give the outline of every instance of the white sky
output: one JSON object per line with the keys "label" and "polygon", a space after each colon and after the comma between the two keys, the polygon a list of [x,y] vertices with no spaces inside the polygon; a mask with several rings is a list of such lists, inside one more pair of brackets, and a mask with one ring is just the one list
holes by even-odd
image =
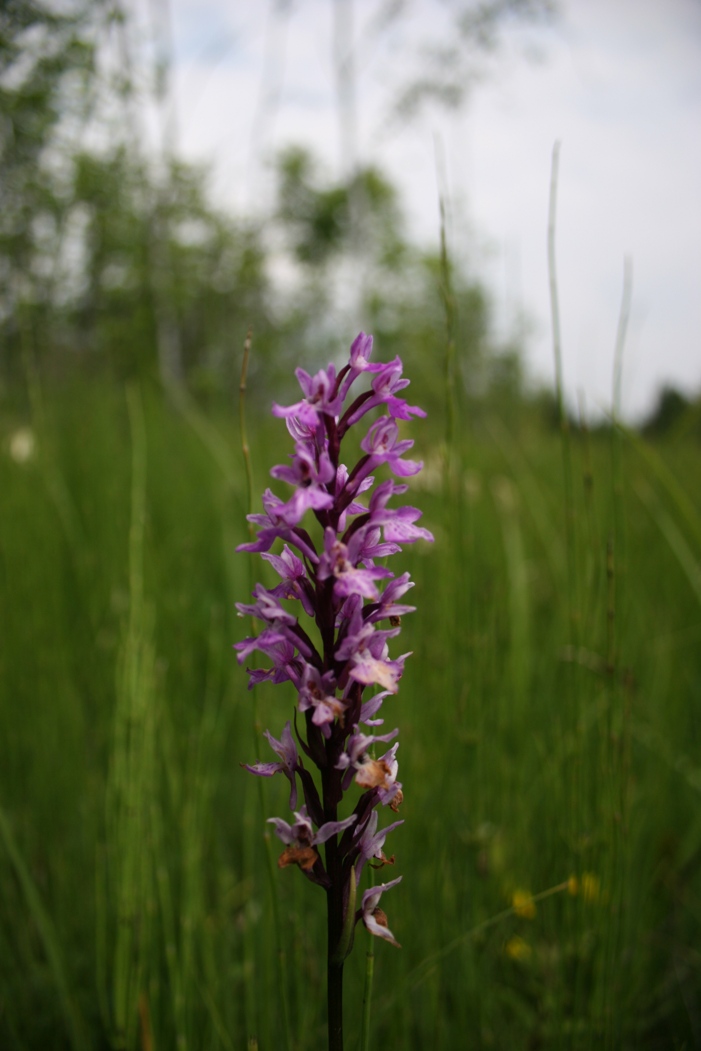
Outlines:
{"label": "white sky", "polygon": [[[415,0],[395,28],[380,35],[370,32],[380,0],[354,0],[352,34],[357,104],[356,158],[378,164],[400,188],[411,231],[425,244],[436,244],[439,235],[434,137],[442,141],[461,252],[491,289],[504,330],[521,309],[533,322],[527,358],[534,375],[553,376],[546,255],[547,211],[553,142],[561,140],[557,245],[565,384],[573,402],[582,395],[589,412],[611,406],[613,353],[622,288],[624,255],[633,258],[633,299],[623,370],[623,410],[630,417],[650,409],[657,386],[667,380],[695,393],[701,386],[701,0],[562,0],[559,16],[550,26],[506,29],[499,53],[485,62],[485,74],[460,113],[450,116],[429,109],[409,125],[389,121],[389,103],[410,76],[419,46],[440,35],[448,5],[440,0]],[[333,50],[332,0],[169,0],[174,47],[174,92],[178,148],[192,159],[212,161],[218,195],[237,210],[265,208],[273,190],[263,161],[288,142],[308,146],[325,159],[331,175],[341,174],[342,158]],[[288,16],[270,18],[274,8]]]}

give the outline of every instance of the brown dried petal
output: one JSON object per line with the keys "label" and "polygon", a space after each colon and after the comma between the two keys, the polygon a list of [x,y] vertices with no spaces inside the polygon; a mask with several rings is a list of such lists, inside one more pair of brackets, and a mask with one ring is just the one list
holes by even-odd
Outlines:
{"label": "brown dried petal", "polygon": [[388,763],[384,760],[376,760],[368,758],[363,762],[356,776],[356,783],[361,787],[370,789],[376,787],[390,788],[392,781],[392,771]]}
{"label": "brown dried petal", "polygon": [[384,928],[388,928],[388,921],[385,913],[380,907],[376,907],[373,911],[373,916],[375,920],[378,925]]}
{"label": "brown dried petal", "polygon": [[397,856],[393,855],[389,858],[386,857],[382,851],[379,858],[375,862],[370,862],[371,867],[375,869],[379,869],[387,865],[394,865]]}
{"label": "brown dried petal", "polygon": [[315,848],[311,846],[306,846],[302,847],[290,845],[285,850],[280,856],[278,860],[278,867],[283,868],[291,864],[295,864],[305,871],[310,871],[314,866],[319,856]]}

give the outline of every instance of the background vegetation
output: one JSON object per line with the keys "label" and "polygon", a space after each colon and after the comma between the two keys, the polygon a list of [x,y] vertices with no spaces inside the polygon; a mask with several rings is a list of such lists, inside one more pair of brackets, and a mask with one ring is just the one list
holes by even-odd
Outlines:
{"label": "background vegetation", "polygon": [[[453,244],[430,254],[407,241],[396,191],[372,168],[335,183],[301,150],[279,157],[276,213],[263,224],[223,215],[209,202],[205,175],[164,154],[158,160],[115,137],[88,147],[87,128],[119,125],[137,89],[100,67],[100,33],[122,31],[118,8],[95,3],[62,14],[19,0],[0,13],[0,443],[0,599],[4,631],[0,665],[0,1048],[27,1049],[285,1047],[284,1000],[289,1004],[292,1048],[323,1048],[323,923],[318,892],[291,871],[269,873],[264,818],[286,812],[285,786],[250,778],[239,765],[256,758],[262,726],[280,727],[293,702],[277,689],[251,696],[230,646],[246,633],[233,608],[251,589],[251,566],[233,551],[245,538],[247,506],[237,403],[242,345],[249,325],[255,333],[246,402],[257,495],[288,448],[285,427],[267,416],[271,399],[286,400],[296,364],[318,367],[344,352],[359,327],[374,332],[382,360],[400,352],[428,418],[409,427],[427,467],[411,487],[437,543],[407,554],[418,612],[403,622],[403,649],[413,649],[397,702],[406,821],[391,842],[404,880],[388,901],[391,926],[404,948],[377,947],[372,1045],[394,1048],[688,1048],[701,1046],[701,789],[699,699],[701,688],[699,404],[666,390],[643,434],[559,418],[555,395],[529,390],[516,341],[494,340],[488,295]],[[347,976],[347,1046],[357,1043],[367,939],[360,931]]]}

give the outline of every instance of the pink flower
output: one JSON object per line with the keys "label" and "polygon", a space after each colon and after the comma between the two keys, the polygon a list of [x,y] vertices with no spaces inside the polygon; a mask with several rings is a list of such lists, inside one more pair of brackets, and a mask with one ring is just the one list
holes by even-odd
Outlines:
{"label": "pink flower", "polygon": [[373,810],[362,834],[357,841],[358,858],[355,864],[356,881],[359,885],[365,862],[375,858],[380,862],[380,866],[384,864],[392,864],[394,859],[388,859],[384,856],[383,849],[386,837],[392,831],[403,823],[403,819],[397,820],[377,833],[378,812]]}
{"label": "pink flower", "polygon": [[382,567],[372,566],[362,569],[356,564],[359,560],[359,551],[363,538],[355,534],[348,547],[338,539],[334,530],[328,526],[324,535],[324,552],[321,556],[317,572],[317,580],[325,580],[334,577],[334,595],[339,598],[346,598],[353,594],[377,600],[378,593],[375,581],[392,576],[391,571]]}
{"label": "pink flower", "polygon": [[383,893],[395,886],[402,880],[402,875],[389,882],[366,890],[363,895],[359,918],[362,918],[364,925],[374,935],[382,938],[391,944],[400,947],[388,926],[387,918],[384,912],[378,905]]}
{"label": "pink flower", "polygon": [[324,413],[330,416],[336,416],[342,403],[336,391],[336,372],[333,365],[329,365],[328,370],[321,370],[312,377],[303,368],[298,368],[295,373],[302,389],[304,396],[303,400],[288,407],[282,407],[274,403],[272,409],[273,415],[281,418],[292,417],[306,427],[311,428],[318,426]]}
{"label": "pink flower", "polygon": [[[306,877],[330,891],[330,927],[337,945],[329,947],[337,961],[348,950],[353,919],[360,920],[375,935],[397,945],[379,903],[383,893],[398,883],[402,877],[365,891],[356,914],[348,911],[366,863],[393,863],[384,854],[385,839],[402,821],[395,821],[378,832],[378,809],[386,805],[396,811],[403,797],[398,775],[396,729],[386,733],[364,732],[383,725],[382,703],[398,691],[408,652],[392,658],[389,645],[401,630],[401,616],[414,610],[403,598],[413,585],[407,572],[397,576],[383,563],[400,552],[403,544],[433,539],[429,530],[416,524],[422,513],[412,506],[389,506],[392,498],[406,493],[407,484],[390,479],[375,483],[375,471],[386,468],[401,480],[419,472],[422,463],[405,458],[414,441],[400,437],[399,422],[426,414],[400,397],[408,384],[399,356],[387,363],[372,362],[373,337],[360,332],[350,349],[349,360],[338,373],[333,364],[313,375],[296,369],[303,398],[290,406],[273,405],[273,415],[284,419],[295,444],[288,462],[271,468],[272,477],[293,487],[286,501],[266,488],[262,512],[248,517],[258,531],[256,539],[240,545],[238,551],[261,554],[280,578],[274,588],[255,585],[252,602],[237,604],[240,615],[255,617],[263,626],[261,633],[236,643],[239,663],[258,650],[270,660],[268,669],[249,669],[249,687],[261,682],[290,682],[296,692],[295,735],[288,720],[279,739],[264,731],[277,760],[247,765],[249,772],[268,778],[280,772],[290,783],[291,824],[278,817],[269,819],[285,846],[278,865],[299,867]],[[368,425],[358,461],[349,469],[342,460],[342,446],[348,430],[379,407],[383,414]],[[352,815],[339,820],[344,795],[354,783],[359,790]],[[367,374],[364,390],[353,399],[349,393],[356,380]],[[372,754],[380,742],[390,746],[378,759]],[[316,520],[313,529],[302,525],[306,515]],[[300,789],[305,803],[296,810]],[[367,507],[360,499],[368,491]]]}
{"label": "pink flower", "polygon": [[264,733],[272,748],[280,757],[280,762],[259,763],[252,765],[245,764],[245,768],[250,772],[257,775],[269,777],[279,772],[283,773],[288,779],[291,785],[290,798],[290,809],[294,811],[297,801],[297,789],[295,775],[298,763],[298,752],[291,731],[289,720],[283,730],[281,740],[276,740],[266,729]]}

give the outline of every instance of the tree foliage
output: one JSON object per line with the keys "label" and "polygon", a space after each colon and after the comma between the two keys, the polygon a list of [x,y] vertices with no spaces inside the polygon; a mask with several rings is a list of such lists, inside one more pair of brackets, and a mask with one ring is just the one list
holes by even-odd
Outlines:
{"label": "tree foliage", "polygon": [[[445,397],[446,310],[439,253],[415,245],[408,235],[396,188],[374,166],[356,167],[341,179],[328,178],[310,154],[299,147],[283,152],[277,163],[277,199],[273,214],[263,224],[230,216],[211,204],[206,171],[166,155],[158,158],[133,136],[128,116],[135,104],[134,86],[125,89],[124,74],[106,85],[97,55],[111,16],[106,4],[79,0],[60,10],[28,0],[13,0],[0,13],[0,204],[0,375],[7,387],[22,381],[28,362],[55,378],[69,370],[100,371],[120,380],[139,375],[187,385],[201,397],[232,396],[237,385],[239,353],[249,326],[254,330],[255,352],[251,366],[251,391],[265,391],[289,372],[292,361],[309,364],[347,344],[361,327],[376,334],[386,354],[400,353],[423,387],[428,408],[442,409]],[[489,295],[462,260],[452,259],[455,369],[460,395],[473,404],[498,391],[517,395],[522,387],[518,355],[495,344]],[[112,91],[110,137],[70,135]],[[482,12],[484,27],[493,24],[497,9]]]}
{"label": "tree foliage", "polygon": [[51,308],[55,294],[57,257],[66,204],[65,170],[61,166],[59,127],[69,114],[87,105],[94,65],[94,50],[88,27],[90,6],[86,3],[59,11],[33,0],[11,0],[0,9],[0,320],[5,374],[16,372],[16,360],[25,309],[31,305],[34,315]]}

